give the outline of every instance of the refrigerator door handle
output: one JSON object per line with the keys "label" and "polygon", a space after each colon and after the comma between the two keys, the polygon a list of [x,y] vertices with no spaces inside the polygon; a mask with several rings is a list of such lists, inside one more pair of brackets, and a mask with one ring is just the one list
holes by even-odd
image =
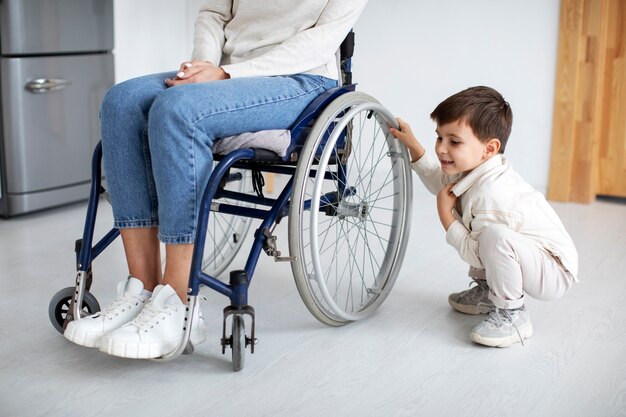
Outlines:
{"label": "refrigerator door handle", "polygon": [[71,84],[71,81],[62,79],[38,78],[40,79],[35,79],[28,82],[25,87],[29,92],[37,94],[60,90],[66,87]]}

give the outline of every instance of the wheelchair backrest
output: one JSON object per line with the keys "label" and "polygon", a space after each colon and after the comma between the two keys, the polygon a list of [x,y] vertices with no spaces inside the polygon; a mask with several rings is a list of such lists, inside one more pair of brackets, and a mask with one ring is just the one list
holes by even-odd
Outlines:
{"label": "wheelchair backrest", "polygon": [[[341,44],[338,53],[338,61],[341,80],[341,86],[326,91],[319,96],[309,104],[305,110],[296,121],[291,129],[291,143],[283,160],[293,162],[297,161],[300,152],[317,117],[329,103],[339,96],[348,92],[355,90],[357,84],[352,84],[352,69],[351,60],[354,54],[355,38],[355,33],[351,30]],[[338,140],[337,147],[342,148],[344,144],[345,134],[342,134]],[[328,136],[333,129],[329,129],[326,135]]]}
{"label": "wheelchair backrest", "polygon": [[352,83],[351,60],[354,52],[355,40],[355,33],[351,30],[341,44],[339,50],[339,68],[341,76],[342,85],[348,85]]}

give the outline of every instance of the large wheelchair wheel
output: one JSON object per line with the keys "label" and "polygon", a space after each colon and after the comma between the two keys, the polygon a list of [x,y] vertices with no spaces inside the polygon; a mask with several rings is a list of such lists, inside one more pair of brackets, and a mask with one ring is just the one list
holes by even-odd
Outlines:
{"label": "large wheelchair wheel", "polygon": [[408,152],[390,135],[388,126],[397,124],[392,115],[373,98],[360,92],[352,92],[343,95],[333,101],[319,116],[300,155],[295,177],[289,216],[289,241],[290,255],[297,258],[291,264],[297,288],[306,306],[317,319],[328,325],[339,326],[365,317],[373,312],[384,301],[394,284],[402,263],[407,244],[412,198],[412,186]]}
{"label": "large wheelchair wheel", "polygon": [[[230,264],[239,251],[248,232],[251,222],[251,218],[231,215],[212,210],[209,216],[202,266],[202,271],[214,277],[219,276]],[[232,170],[224,190],[249,193],[253,190],[250,170]],[[250,206],[252,205],[227,198],[214,199],[213,204],[217,206],[221,204],[243,205]]]}

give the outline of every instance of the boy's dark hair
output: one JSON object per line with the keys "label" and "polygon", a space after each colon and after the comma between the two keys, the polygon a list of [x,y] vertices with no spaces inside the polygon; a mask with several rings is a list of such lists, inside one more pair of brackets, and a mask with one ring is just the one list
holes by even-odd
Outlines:
{"label": "boy's dark hair", "polygon": [[447,98],[436,107],[430,115],[431,119],[440,125],[446,124],[457,121],[464,121],[470,126],[476,136],[481,142],[485,142],[489,139],[496,138],[500,140],[501,144],[500,153],[503,153],[511,131],[513,116],[509,103],[505,101],[501,94],[491,87],[477,86],[466,89]]}

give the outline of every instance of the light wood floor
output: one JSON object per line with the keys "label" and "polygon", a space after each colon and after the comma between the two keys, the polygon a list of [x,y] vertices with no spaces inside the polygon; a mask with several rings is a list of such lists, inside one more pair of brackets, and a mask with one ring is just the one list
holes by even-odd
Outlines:
{"label": "light wood floor", "polygon": [[[582,416],[626,416],[626,205],[622,202],[597,202],[590,205],[554,204],[577,244],[580,254],[581,281],[564,299],[550,303],[528,301],[536,335],[524,345],[503,349],[484,348],[470,343],[467,332],[482,318],[457,314],[447,306],[447,293],[467,288],[466,267],[446,243],[434,209],[434,199],[416,183],[412,232],[409,248],[399,280],[384,306],[371,318],[342,328],[325,328],[310,315],[298,297],[289,266],[263,256],[252,285],[250,299],[256,309],[259,344],[254,355],[247,354],[245,370],[233,374],[228,356],[222,356],[218,341],[221,334],[221,311],[227,299],[203,288],[209,301],[202,306],[210,328],[209,340],[196,348],[196,352],[168,363],[118,359],[93,350],[72,345],[53,329],[48,319],[48,301],[59,289],[72,285],[75,274],[73,241],[81,235],[85,205],[80,204],[7,220],[0,220],[0,320],[0,416],[120,416],[313,416]],[[126,275],[121,248],[118,241],[94,263],[95,282],[91,290],[103,306],[113,298],[115,284]],[[105,230],[112,216],[103,208],[100,229]],[[285,229],[279,233],[279,248],[287,252]]]}

